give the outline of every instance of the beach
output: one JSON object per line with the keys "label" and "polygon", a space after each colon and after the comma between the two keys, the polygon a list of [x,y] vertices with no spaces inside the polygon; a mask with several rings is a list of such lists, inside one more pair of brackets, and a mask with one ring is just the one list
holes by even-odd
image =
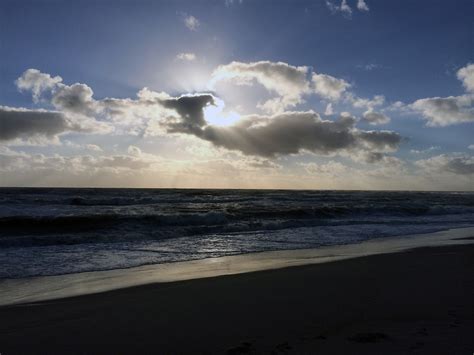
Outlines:
{"label": "beach", "polygon": [[474,246],[470,244],[419,248],[400,252],[361,257],[325,263],[165,283],[157,283],[49,301],[0,307],[0,353],[5,354],[36,353],[61,354],[149,353],[178,354],[304,353],[333,354],[471,354],[474,348]]}

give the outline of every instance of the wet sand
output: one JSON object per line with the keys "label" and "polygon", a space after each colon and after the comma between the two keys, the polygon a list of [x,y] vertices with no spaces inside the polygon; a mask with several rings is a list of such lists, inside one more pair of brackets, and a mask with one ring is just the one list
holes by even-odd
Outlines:
{"label": "wet sand", "polygon": [[319,264],[167,283],[158,283],[127,288],[101,293],[29,304],[0,307],[0,352],[7,355],[23,353],[74,354],[203,353],[239,354],[243,353],[374,354],[473,354],[474,345],[474,245],[458,245],[422,248],[391,254],[375,255]]}

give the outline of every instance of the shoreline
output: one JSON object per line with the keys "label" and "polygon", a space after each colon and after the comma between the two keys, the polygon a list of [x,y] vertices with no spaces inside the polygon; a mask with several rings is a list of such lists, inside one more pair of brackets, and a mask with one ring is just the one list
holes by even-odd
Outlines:
{"label": "shoreline", "polygon": [[6,354],[26,353],[73,354],[161,353],[172,354],[399,354],[470,354],[474,348],[474,244],[425,247],[385,254],[370,255],[327,263],[165,283],[156,283],[37,303],[0,307],[0,348]]}
{"label": "shoreline", "polygon": [[473,244],[474,240],[468,238],[474,236],[474,227],[452,229],[431,233],[372,239],[360,243],[321,247],[314,249],[304,249],[262,252],[180,262],[146,265],[124,269],[119,269],[50,276],[45,276],[17,279],[6,279],[0,281],[0,307],[5,306],[46,301],[99,293],[156,283],[166,283],[239,274],[340,261],[374,255],[394,253],[425,247],[467,244]]}

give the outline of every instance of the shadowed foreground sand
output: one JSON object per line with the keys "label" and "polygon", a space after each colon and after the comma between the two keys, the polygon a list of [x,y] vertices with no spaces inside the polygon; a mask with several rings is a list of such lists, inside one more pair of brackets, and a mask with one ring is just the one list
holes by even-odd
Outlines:
{"label": "shadowed foreground sand", "polygon": [[371,256],[322,264],[203,279],[140,286],[108,292],[34,304],[0,307],[0,350],[1,354],[36,353],[61,354],[69,353],[126,354],[149,353],[302,353],[337,354],[473,354],[474,347],[474,245],[423,248],[401,253]]}

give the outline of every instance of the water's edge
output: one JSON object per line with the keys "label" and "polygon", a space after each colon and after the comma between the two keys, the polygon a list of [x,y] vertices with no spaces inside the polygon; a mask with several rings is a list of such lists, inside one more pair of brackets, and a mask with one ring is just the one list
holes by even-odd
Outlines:
{"label": "water's edge", "polygon": [[297,266],[329,262],[372,255],[400,252],[416,248],[466,244],[474,244],[474,239],[462,239],[474,236],[474,227],[467,228],[451,229],[433,233],[369,240],[356,244],[321,247],[316,249],[305,249],[263,252],[164,264],[148,265],[131,268],[51,276],[34,277],[21,279],[8,279],[0,281],[0,306],[29,303],[103,292],[145,284],[170,282],[244,273]]}

